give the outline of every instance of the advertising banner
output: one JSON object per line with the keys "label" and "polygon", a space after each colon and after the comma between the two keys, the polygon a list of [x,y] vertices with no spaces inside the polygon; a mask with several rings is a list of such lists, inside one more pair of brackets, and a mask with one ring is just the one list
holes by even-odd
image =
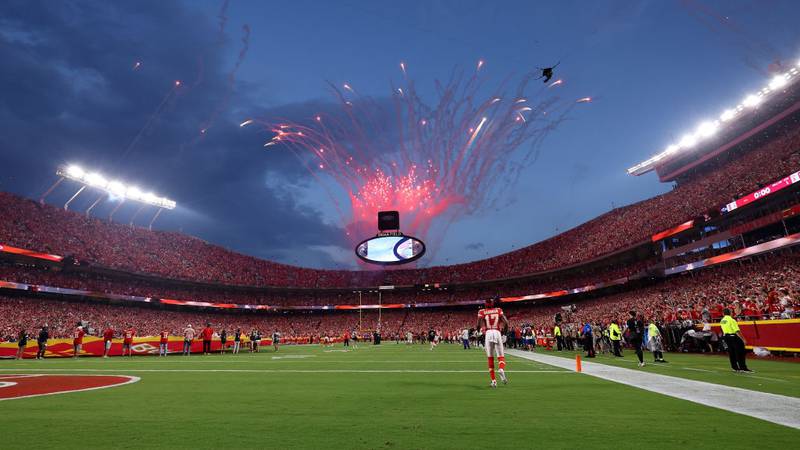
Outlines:
{"label": "advertising banner", "polygon": [[59,262],[63,260],[62,256],[43,253],[15,247],[7,245],[0,244],[0,252],[18,255],[55,262]]}
{"label": "advertising banner", "polygon": [[[738,321],[741,332],[747,342],[747,348],[751,349],[754,347],[763,347],[771,351],[800,352],[800,319],[782,319],[775,320]],[[711,324],[712,330],[717,333],[721,333],[721,331],[719,323]]]}
{"label": "advertising banner", "polygon": [[800,170],[787,176],[773,183],[736,200],[728,204],[720,210],[723,213],[728,213],[748,204],[774,193],[800,181]]}
{"label": "advertising banner", "polygon": [[[158,355],[160,340],[158,336],[135,337],[131,347],[133,355]],[[66,339],[49,339],[45,357],[73,357],[73,341],[70,337]],[[80,356],[85,357],[93,356],[98,357],[103,356],[104,344],[102,338],[86,336],[83,340]],[[17,343],[3,341],[0,345],[0,358],[15,358],[18,348]],[[170,336],[168,343],[168,354],[182,354],[184,339],[178,336]],[[29,340],[24,352],[24,358],[35,358],[38,348],[36,340]],[[122,356],[122,339],[113,339],[109,356]],[[202,340],[194,339],[191,344],[191,353],[202,353]],[[212,353],[219,353],[221,346],[219,339],[213,339],[212,344]],[[250,342],[248,338],[242,341],[242,352],[248,351]],[[271,345],[273,341],[269,338],[260,340],[260,345]],[[233,342],[230,338],[226,344],[229,352],[233,346]]]}

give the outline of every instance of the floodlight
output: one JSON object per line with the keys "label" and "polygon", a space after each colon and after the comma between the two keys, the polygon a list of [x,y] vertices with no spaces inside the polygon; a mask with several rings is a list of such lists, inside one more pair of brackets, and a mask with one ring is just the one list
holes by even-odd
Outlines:
{"label": "floodlight", "polygon": [[758,91],[745,97],[742,103],[733,108],[724,110],[717,121],[705,122],[699,126],[694,134],[686,134],[676,146],[672,145],[659,154],[628,169],[631,174],[640,175],[654,168],[654,164],[681,149],[685,149],[696,145],[700,139],[711,137],[719,131],[721,124],[731,122],[742,112],[747,108],[754,108],[790,84],[794,82],[800,72],[800,60],[796,66],[790,67],[785,73],[774,76],[769,83]]}
{"label": "floodlight", "polygon": [[775,90],[779,89],[785,86],[788,82],[785,75],[778,75],[773,78],[769,84],[769,88]]}
{"label": "floodlight", "polygon": [[76,181],[84,185],[84,187],[91,187],[103,190],[114,196],[141,202],[162,208],[173,209],[177,206],[176,202],[165,197],[160,197],[151,192],[145,194],[142,190],[135,186],[129,186],[121,181],[116,180],[110,181],[104,176],[98,172],[89,172],[77,165],[58,167],[57,173],[59,176]]}
{"label": "floodlight", "polygon": [[744,99],[742,103],[745,106],[750,107],[754,107],[758,105],[761,101],[761,99],[759,96],[751,94]]}
{"label": "floodlight", "polygon": [[156,195],[151,192],[147,193],[142,196],[142,200],[148,203],[157,204],[160,200]]}
{"label": "floodlight", "polygon": [[90,186],[101,188],[105,188],[107,184],[107,180],[100,174],[95,172],[96,173],[91,173],[85,176],[84,179]]}
{"label": "floodlight", "polygon": [[689,148],[694,146],[697,142],[697,137],[692,134],[688,134],[683,136],[683,137],[679,143],[680,147],[685,148]]}
{"label": "floodlight", "polygon": [[726,122],[732,120],[736,115],[736,110],[732,109],[728,109],[721,114],[720,119],[721,121]]}
{"label": "floodlight", "polygon": [[132,186],[132,187],[127,188],[125,196],[133,200],[142,200],[142,195],[143,195],[141,191],[138,187]]}
{"label": "floodlight", "polygon": [[716,133],[720,125],[716,122],[712,122],[708,121],[700,124],[697,130],[696,134],[702,137],[709,137]]}
{"label": "floodlight", "polygon": [[72,177],[76,178],[81,179],[85,174],[84,170],[80,167],[76,165],[72,165],[67,168],[67,173]]}
{"label": "floodlight", "polygon": [[126,187],[122,183],[118,181],[112,181],[108,183],[107,188],[109,192],[117,196],[124,197],[126,192]]}

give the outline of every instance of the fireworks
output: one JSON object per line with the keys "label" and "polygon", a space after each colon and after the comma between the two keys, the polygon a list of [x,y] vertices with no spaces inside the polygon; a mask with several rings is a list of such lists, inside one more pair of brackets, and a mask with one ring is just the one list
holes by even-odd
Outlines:
{"label": "fireworks", "polygon": [[[337,204],[348,236],[358,240],[375,232],[374,218],[379,210],[399,210],[403,221],[403,231],[425,238],[434,220],[445,218],[443,223],[490,205],[502,191],[512,186],[523,169],[533,162],[542,139],[559,124],[574,103],[561,101],[546,84],[530,95],[527,83],[538,75],[527,74],[510,93],[502,86],[494,91],[494,95],[480,96],[485,90],[479,75],[485,63],[481,59],[472,75],[452,78],[447,84],[437,83],[438,103],[427,104],[417,92],[413,82],[406,79],[408,67],[403,61],[399,65],[405,81],[402,87],[392,86],[392,109],[371,98],[359,95],[351,84],[331,85],[342,110],[333,114],[311,116],[308,123],[260,122],[273,136],[263,146],[284,146],[294,152],[318,181],[330,187],[324,180],[331,180],[348,195],[349,208]],[[251,118],[239,125],[252,124]]]}

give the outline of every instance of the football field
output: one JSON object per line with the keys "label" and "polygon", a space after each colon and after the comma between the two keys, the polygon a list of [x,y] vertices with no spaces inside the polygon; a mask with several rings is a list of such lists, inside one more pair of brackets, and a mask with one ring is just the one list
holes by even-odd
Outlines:
{"label": "football field", "polygon": [[[258,354],[116,358],[105,359],[0,361],[0,385],[12,375],[121,375],[133,377],[129,383],[103,389],[0,401],[2,448],[342,448],[455,449],[496,447],[515,448],[718,448],[723,441],[726,448],[794,448],[800,440],[800,430],[516,357],[508,356],[509,384],[490,389],[483,350],[462,350],[460,346],[443,344],[431,352],[427,345],[407,345],[388,342],[380,346],[362,345],[356,350],[344,351],[342,347],[284,346],[276,354],[268,347]],[[670,366],[646,366],[646,371],[785,395],[800,397],[800,364],[774,361],[752,361],[757,378],[728,372],[726,358],[695,355],[667,355]],[[631,368],[636,364],[599,357],[599,361]]]}

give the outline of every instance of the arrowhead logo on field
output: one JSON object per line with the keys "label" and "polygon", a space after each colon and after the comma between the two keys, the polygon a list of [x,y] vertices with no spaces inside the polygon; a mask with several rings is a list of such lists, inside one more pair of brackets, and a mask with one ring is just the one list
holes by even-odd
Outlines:
{"label": "arrowhead logo on field", "polygon": [[306,358],[313,357],[316,355],[287,355],[283,356],[272,356],[271,360],[272,359],[274,360],[283,359],[301,359]]}
{"label": "arrowhead logo on field", "polygon": [[49,395],[95,390],[124,385],[137,382],[139,378],[134,376],[114,375],[83,375],[61,374],[28,374],[22,375],[0,374],[0,401]]}

